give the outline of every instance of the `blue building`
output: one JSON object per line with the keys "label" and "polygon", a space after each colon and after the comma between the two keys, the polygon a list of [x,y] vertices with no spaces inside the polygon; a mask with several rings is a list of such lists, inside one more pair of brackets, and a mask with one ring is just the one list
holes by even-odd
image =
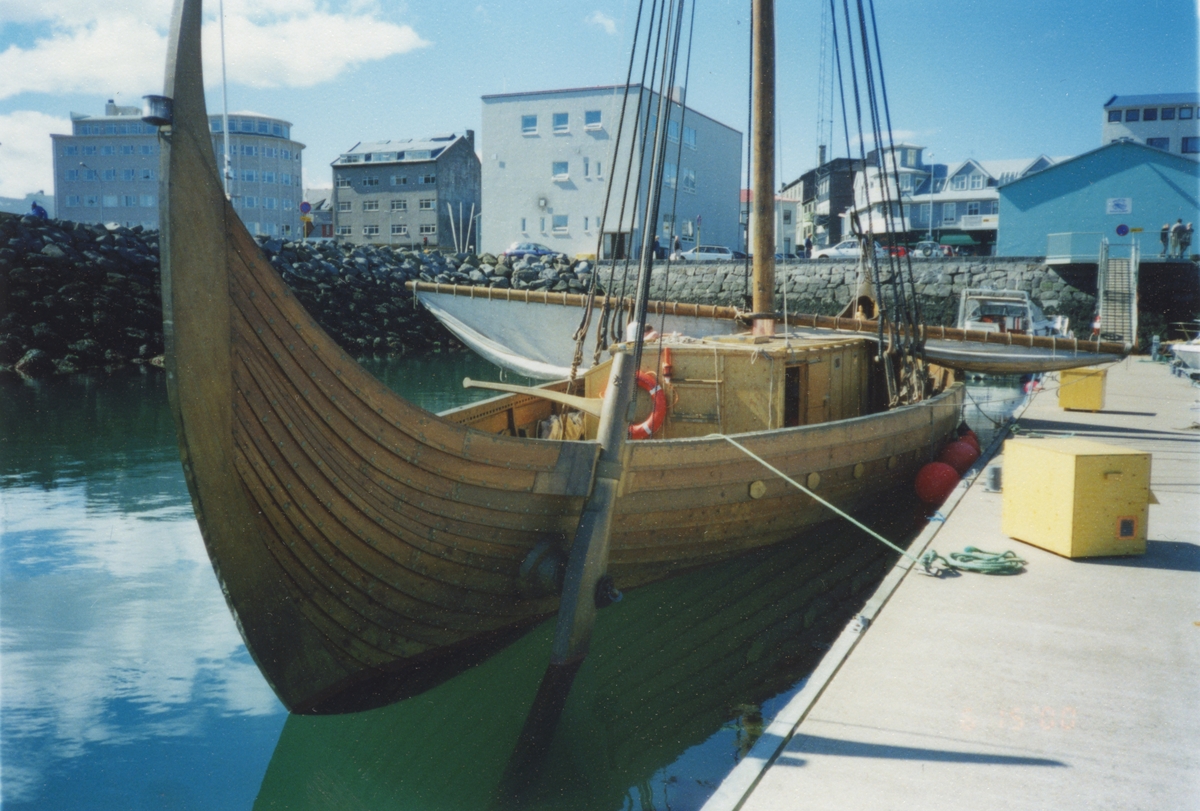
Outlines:
{"label": "blue building", "polygon": [[1095,233],[1097,245],[1101,234],[1115,242],[1122,239],[1117,228],[1125,225],[1130,238],[1139,239],[1144,258],[1160,254],[1159,234],[1162,224],[1179,220],[1200,224],[1200,162],[1132,141],[1117,141],[999,186],[999,229],[996,254],[1004,256],[1046,256],[1048,235],[1060,233]]}

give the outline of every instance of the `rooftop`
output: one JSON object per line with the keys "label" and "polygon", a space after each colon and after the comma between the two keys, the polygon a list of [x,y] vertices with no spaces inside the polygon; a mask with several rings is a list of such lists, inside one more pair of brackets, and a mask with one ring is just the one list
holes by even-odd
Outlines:
{"label": "rooftop", "polygon": [[1188,93],[1176,93],[1129,95],[1121,96],[1116,94],[1104,104],[1104,108],[1166,105],[1179,104],[1185,105],[1190,104],[1194,105],[1200,103],[1200,93],[1192,92]]}
{"label": "rooftop", "polygon": [[448,133],[435,135],[420,139],[403,139],[361,142],[340,155],[332,164],[418,162],[434,160],[457,140],[466,136]]}

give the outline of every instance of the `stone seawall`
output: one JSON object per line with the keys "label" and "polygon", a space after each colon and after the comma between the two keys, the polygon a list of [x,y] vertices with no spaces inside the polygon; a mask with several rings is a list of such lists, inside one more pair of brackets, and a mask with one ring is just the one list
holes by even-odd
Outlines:
{"label": "stone seawall", "polygon": [[[0,370],[14,369],[31,377],[156,361],[163,351],[158,232],[0,215]],[[504,288],[584,292],[596,271],[602,288],[612,286],[612,293],[632,294],[636,267],[625,280],[623,261],[610,277],[610,268],[559,256],[511,261],[490,255],[468,256],[398,249],[272,240],[261,247],[298,299],[342,348],[356,357],[464,349],[424,308],[415,308],[404,283],[413,280]],[[952,325],[961,291],[968,287],[1016,288],[1028,291],[1048,314],[1065,314],[1077,330],[1086,330],[1096,307],[1096,269],[1094,265],[1045,266],[1037,258],[979,258],[913,259],[912,268],[925,319],[930,324]],[[1194,320],[1200,310],[1200,274],[1195,263],[1143,265],[1140,287],[1142,346],[1152,332],[1167,336],[1167,322]],[[789,312],[835,313],[849,300],[857,280],[854,264],[813,260],[778,265],[776,309],[782,310],[785,292]],[[684,302],[742,306],[747,289],[744,264],[686,264],[656,265],[651,284],[652,297]]]}

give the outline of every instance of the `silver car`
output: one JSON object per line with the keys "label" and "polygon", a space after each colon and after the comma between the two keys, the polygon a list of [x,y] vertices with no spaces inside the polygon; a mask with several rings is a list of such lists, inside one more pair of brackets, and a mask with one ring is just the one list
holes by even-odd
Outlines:
{"label": "silver car", "polygon": [[[818,249],[813,251],[813,259],[835,259],[846,258],[855,259],[859,258],[861,252],[859,239],[855,238],[844,240],[833,246]],[[880,257],[886,257],[886,251],[876,243],[874,244],[875,256]]]}
{"label": "silver car", "polygon": [[734,257],[734,253],[728,248],[722,246],[700,245],[679,254],[680,258],[686,261],[733,261]]}

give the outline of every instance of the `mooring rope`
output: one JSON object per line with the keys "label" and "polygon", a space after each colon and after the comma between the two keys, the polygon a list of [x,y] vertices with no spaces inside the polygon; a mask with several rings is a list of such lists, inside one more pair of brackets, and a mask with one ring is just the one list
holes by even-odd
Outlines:
{"label": "mooring rope", "polygon": [[990,574],[1016,574],[1028,563],[1011,551],[1000,553],[988,553],[969,545],[961,552],[950,553],[950,560],[930,549],[917,558],[795,480],[729,436],[717,433],[709,436],[723,439],[805,494],[845,519],[888,547],[921,567],[925,574],[937,576],[950,569]]}

